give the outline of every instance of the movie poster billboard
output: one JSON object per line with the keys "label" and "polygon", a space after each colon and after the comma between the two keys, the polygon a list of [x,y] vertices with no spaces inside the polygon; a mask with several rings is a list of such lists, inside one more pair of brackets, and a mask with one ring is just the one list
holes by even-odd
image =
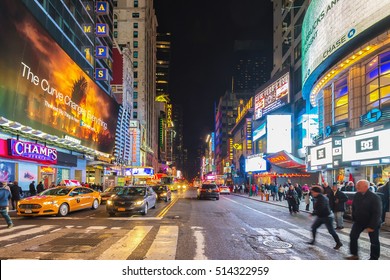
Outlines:
{"label": "movie poster billboard", "polygon": [[0,161],[0,182],[6,183],[15,181],[15,163],[4,161]]}
{"label": "movie poster billboard", "polygon": [[37,182],[38,178],[38,167],[36,164],[22,163],[21,162],[18,164],[19,174],[19,178],[18,183],[20,187],[24,190],[29,190],[29,186],[32,181],[34,181],[35,187],[36,187],[39,182]]}
{"label": "movie poster billboard", "polygon": [[111,153],[115,140],[115,134],[118,112],[118,104],[101,89],[68,55],[50,36],[19,1],[5,0],[0,2],[0,116],[7,119],[60,138],[68,136],[81,140],[81,145],[106,153]]}

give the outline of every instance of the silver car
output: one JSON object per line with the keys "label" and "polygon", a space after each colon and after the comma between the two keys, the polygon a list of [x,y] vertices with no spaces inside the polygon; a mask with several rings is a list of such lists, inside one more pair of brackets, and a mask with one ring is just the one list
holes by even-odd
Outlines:
{"label": "silver car", "polygon": [[106,205],[106,211],[110,216],[114,216],[118,213],[140,213],[145,216],[150,208],[155,208],[157,199],[157,195],[154,191],[152,187],[148,186],[133,186],[131,187],[125,187],[113,196],[108,199]]}

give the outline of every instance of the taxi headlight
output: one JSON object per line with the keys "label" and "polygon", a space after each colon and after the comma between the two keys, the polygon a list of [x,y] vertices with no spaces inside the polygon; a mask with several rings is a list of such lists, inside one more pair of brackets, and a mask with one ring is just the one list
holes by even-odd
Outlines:
{"label": "taxi headlight", "polygon": [[43,202],[43,205],[52,205],[56,204],[56,201],[47,201]]}
{"label": "taxi headlight", "polygon": [[111,200],[107,200],[107,205],[113,205],[113,201]]}
{"label": "taxi headlight", "polygon": [[136,200],[135,205],[142,205],[143,203],[142,199],[141,201],[137,201]]}
{"label": "taxi headlight", "polygon": [[168,193],[165,192],[161,193],[161,196],[166,196],[167,194]]}

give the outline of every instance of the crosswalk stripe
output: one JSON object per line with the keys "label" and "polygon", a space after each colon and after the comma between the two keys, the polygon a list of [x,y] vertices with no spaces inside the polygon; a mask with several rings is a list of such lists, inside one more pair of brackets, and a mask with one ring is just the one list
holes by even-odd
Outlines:
{"label": "crosswalk stripe", "polygon": [[51,225],[45,225],[37,228],[34,228],[26,230],[9,235],[0,237],[0,241],[10,240],[19,236],[34,234],[49,230],[55,227]]}
{"label": "crosswalk stripe", "polygon": [[136,226],[131,230],[123,237],[112,245],[112,246],[102,253],[97,259],[100,260],[113,260],[111,259],[120,260],[126,260],[142,241],[152,228],[152,226]]}
{"label": "crosswalk stripe", "polygon": [[[387,238],[379,237],[380,243],[385,245],[389,245],[390,247],[390,240]],[[367,233],[363,232],[362,232],[360,236],[360,238],[362,238],[366,240],[369,240],[369,237]],[[349,234],[351,230],[350,228],[345,228],[340,231],[344,233],[345,233],[349,235]]]}
{"label": "crosswalk stripe", "polygon": [[87,230],[100,230],[105,229],[108,227],[106,226],[90,226],[85,229]]}
{"label": "crosswalk stripe", "polygon": [[145,257],[146,260],[174,260],[176,255],[176,251],[178,238],[178,226],[160,226],[160,228],[155,239],[152,244]]}

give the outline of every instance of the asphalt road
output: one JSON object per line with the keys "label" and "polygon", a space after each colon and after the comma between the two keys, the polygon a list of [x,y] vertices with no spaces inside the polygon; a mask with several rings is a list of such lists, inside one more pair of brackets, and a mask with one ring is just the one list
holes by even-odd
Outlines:
{"label": "asphalt road", "polygon": [[[324,227],[320,227],[316,247],[305,244],[311,237],[310,228],[313,218],[307,213],[301,212],[295,215],[290,215],[287,208],[252,200],[234,195],[224,195],[217,201],[196,199],[196,190],[191,189],[185,192],[174,193],[172,202],[159,202],[156,209],[150,209],[146,217],[141,215],[109,217],[105,211],[105,206],[101,205],[97,210],[87,210],[71,213],[66,217],[41,217],[33,218],[13,217],[15,227],[7,230],[4,222],[0,227],[0,259],[76,259],[93,260],[97,259],[134,260],[194,260],[198,259],[223,260],[293,260],[297,259],[308,260],[337,260],[349,255],[349,223],[339,234],[344,246],[338,251],[333,249],[335,243]],[[381,259],[390,259],[390,232],[381,232]],[[362,234],[359,242],[361,257],[366,260],[369,256],[369,243],[367,234]]]}

